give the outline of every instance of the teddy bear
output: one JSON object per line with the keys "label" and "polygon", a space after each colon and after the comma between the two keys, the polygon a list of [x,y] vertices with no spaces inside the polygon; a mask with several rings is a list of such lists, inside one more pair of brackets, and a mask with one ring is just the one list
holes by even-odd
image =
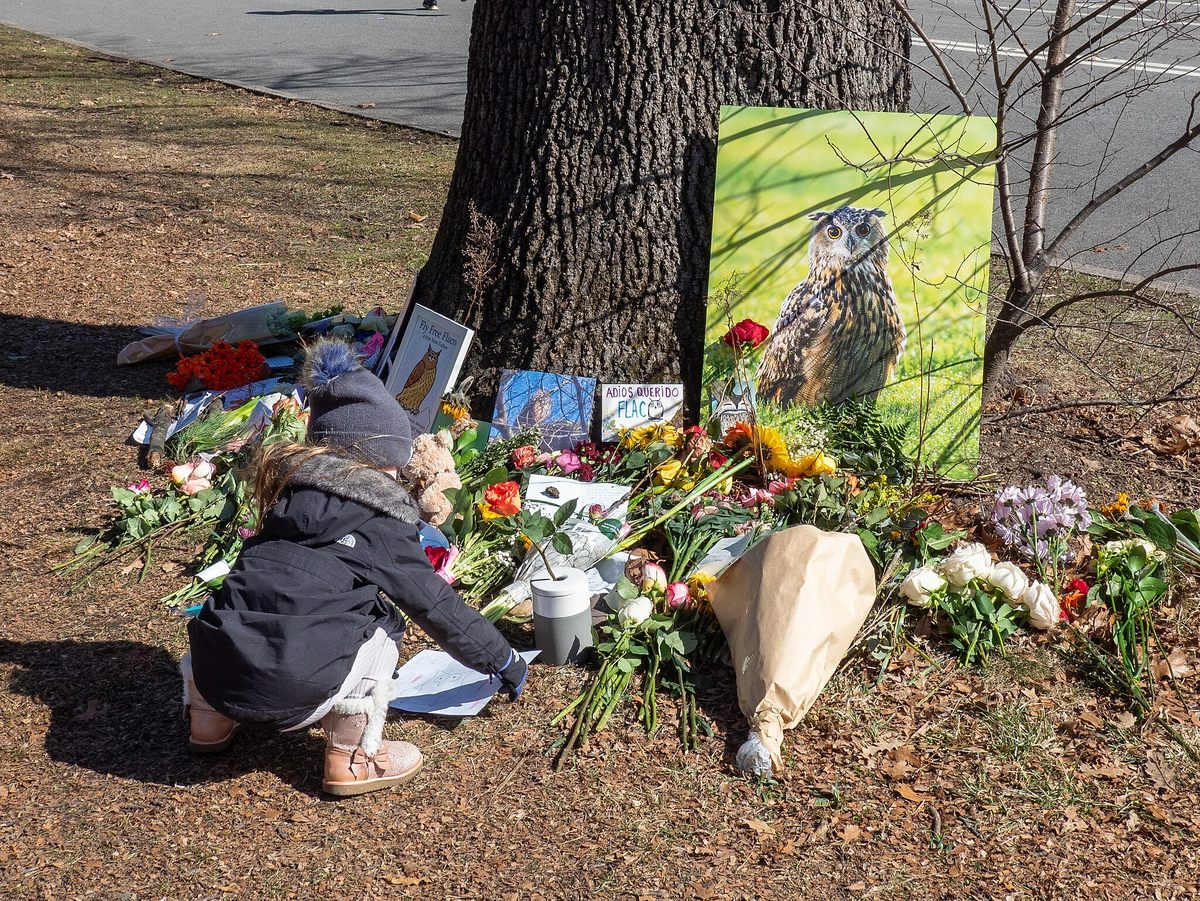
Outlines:
{"label": "teddy bear", "polygon": [[462,488],[462,484],[456,472],[454,460],[451,451],[454,442],[449,431],[443,430],[433,434],[421,434],[414,439],[412,460],[402,469],[402,475],[407,482],[425,520],[434,526],[440,526],[452,512],[453,506],[444,495],[445,490]]}

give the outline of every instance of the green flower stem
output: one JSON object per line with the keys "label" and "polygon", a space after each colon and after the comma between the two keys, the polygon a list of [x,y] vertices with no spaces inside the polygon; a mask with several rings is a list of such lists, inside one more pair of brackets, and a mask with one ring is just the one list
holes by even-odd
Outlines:
{"label": "green flower stem", "polygon": [[752,456],[748,456],[735,463],[730,461],[701,481],[677,503],[646,526],[632,533],[615,547],[613,554],[635,546],[655,529],[689,506],[718,484],[756,462]]}

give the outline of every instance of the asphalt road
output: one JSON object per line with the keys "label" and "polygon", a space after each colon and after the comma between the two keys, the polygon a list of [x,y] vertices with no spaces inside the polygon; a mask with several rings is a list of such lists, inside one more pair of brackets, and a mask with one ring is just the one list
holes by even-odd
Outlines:
{"label": "asphalt road", "polygon": [[381,119],[457,136],[460,130],[466,85],[467,52],[473,3],[445,0],[438,11],[425,11],[418,0],[153,0],[0,0],[0,23],[72,41],[92,49],[354,113],[365,113],[360,104],[374,104],[366,114]]}
{"label": "asphalt road", "polygon": [[[443,0],[439,11],[423,11],[419,1],[353,0],[163,0],[0,0],[0,22],[69,40],[105,52],[381,119],[454,135],[460,131],[472,3]],[[1131,95],[1120,103],[1094,111],[1062,128],[1051,212],[1051,226],[1062,226],[1091,196],[1098,167],[1100,188],[1157,152],[1185,122],[1192,97],[1200,88],[1200,32],[1195,29],[1152,50],[1149,65],[1130,67],[1122,62],[1138,55],[1136,39],[1115,40],[1083,71],[1109,77],[1112,91]],[[1187,150],[1107,206],[1065,249],[1074,262],[1110,271],[1146,274],[1159,265],[1169,249],[1175,262],[1200,263],[1200,239],[1194,234],[1177,240],[1170,236],[1200,229],[1200,155]],[[979,55],[981,17],[973,0],[910,0],[910,8],[963,86],[977,112],[988,113],[986,93],[969,87],[987,60]],[[944,86],[932,55],[917,41],[913,110],[959,112],[961,106]],[[1200,11],[1200,0],[1159,0],[1147,12],[1117,29],[1117,37],[1161,33],[1168,22]],[[1021,39],[1034,41],[1042,21],[1041,0],[1014,0],[1013,13]],[[999,58],[1003,67],[1015,66],[1020,42],[1011,39]],[[1028,96],[1013,121],[1036,115],[1036,96]],[[1123,2],[1095,27],[1103,27],[1130,7]],[[1200,288],[1200,272],[1176,277]],[[1080,0],[1081,16],[1095,6]],[[1073,84],[1077,97],[1085,77]]]}

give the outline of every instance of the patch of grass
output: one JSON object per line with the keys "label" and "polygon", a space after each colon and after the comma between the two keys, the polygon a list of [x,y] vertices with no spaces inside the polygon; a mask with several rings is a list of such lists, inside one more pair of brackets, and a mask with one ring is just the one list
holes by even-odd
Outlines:
{"label": "patch of grass", "polygon": [[986,717],[992,747],[1001,759],[1019,763],[1034,751],[1043,751],[1055,734],[1054,726],[1044,714],[1031,712],[1026,704],[1018,702],[1000,706],[990,711]]}

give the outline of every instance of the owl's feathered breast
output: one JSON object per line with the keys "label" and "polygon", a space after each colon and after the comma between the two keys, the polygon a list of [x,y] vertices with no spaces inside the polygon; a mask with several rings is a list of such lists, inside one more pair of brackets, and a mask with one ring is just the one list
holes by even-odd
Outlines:
{"label": "owl's feathered breast", "polygon": [[903,350],[905,332],[887,270],[873,262],[844,268],[836,261],[818,261],[805,279],[786,297],[759,374],[760,393],[778,402],[797,401],[808,404],[874,395],[884,384]]}

